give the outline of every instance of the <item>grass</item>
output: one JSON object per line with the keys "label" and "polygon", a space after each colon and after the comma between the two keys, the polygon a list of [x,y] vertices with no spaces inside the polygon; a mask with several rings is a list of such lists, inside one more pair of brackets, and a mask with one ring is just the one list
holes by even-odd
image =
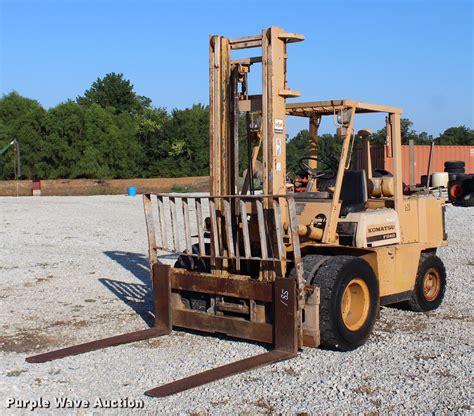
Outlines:
{"label": "grass", "polygon": [[191,185],[187,186],[177,185],[173,185],[172,189],[171,187],[171,192],[176,193],[190,193],[194,191],[193,187]]}
{"label": "grass", "polygon": [[16,377],[22,374],[23,373],[29,371],[25,369],[17,369],[19,370],[14,370],[10,371],[7,373],[6,374],[7,377]]}

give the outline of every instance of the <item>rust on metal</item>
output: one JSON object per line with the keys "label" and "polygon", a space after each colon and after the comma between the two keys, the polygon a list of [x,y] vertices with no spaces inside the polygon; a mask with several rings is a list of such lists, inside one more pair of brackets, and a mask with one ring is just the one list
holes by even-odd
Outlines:
{"label": "rust on metal", "polygon": [[157,252],[156,245],[157,247],[155,228],[151,198],[150,194],[144,194],[143,197],[144,208],[148,240],[148,246],[149,250],[148,252],[149,266],[151,270],[153,264],[157,262]]}
{"label": "rust on metal", "polygon": [[240,205],[240,208],[242,228],[244,248],[245,258],[248,258],[247,259],[252,257],[251,250],[249,231],[248,222],[248,216],[245,202],[242,200],[239,201]]}
{"label": "rust on metal", "polygon": [[298,310],[297,287],[295,279],[289,278],[276,278],[274,285],[274,299],[273,303],[274,309],[274,332],[275,336],[274,345],[277,350],[283,350],[295,354],[297,353],[299,344],[298,323],[297,308]]}
{"label": "rust on metal", "polygon": [[201,199],[199,198],[195,198],[196,216],[198,239],[199,255],[202,256],[206,254],[205,249],[204,235],[203,224],[203,219],[202,208]]}
{"label": "rust on metal", "polygon": [[188,198],[182,198],[183,219],[184,223],[184,231],[186,247],[186,252],[190,253],[191,251],[192,253],[191,234],[191,230],[190,219]]}
{"label": "rust on metal", "polygon": [[224,378],[266,365],[289,359],[295,356],[294,354],[284,351],[273,350],[273,351],[255,356],[206,371],[152,389],[145,392],[146,395],[153,397],[165,397]]}
{"label": "rust on metal", "polygon": [[[296,317],[297,307],[296,284],[294,279],[284,278],[280,278],[275,280],[274,287],[274,339],[275,350],[199,373],[155,388],[147,391],[145,394],[152,397],[164,397],[212,382],[223,378],[294,357],[296,356],[298,349],[298,340],[297,321]],[[211,328],[215,328],[213,322]],[[253,323],[254,328],[257,323]]]}
{"label": "rust on metal", "polygon": [[234,279],[230,277],[222,278],[217,278],[213,275],[204,273],[190,272],[184,269],[173,269],[170,274],[171,284],[171,288],[187,291],[206,293],[213,295],[236,297],[246,299],[251,299],[263,302],[271,302],[273,298],[272,289],[272,285],[267,282],[261,282],[250,279]]}
{"label": "rust on metal", "polygon": [[176,198],[171,196],[167,199],[169,199],[170,209],[171,218],[172,232],[172,239],[174,246],[174,251],[180,252],[180,235],[178,227],[177,215],[176,202]]}
{"label": "rust on metal", "polygon": [[154,300],[155,322],[155,327],[170,334],[172,327],[172,315],[171,296],[170,273],[170,266],[162,264],[154,264],[152,271],[152,275],[154,290]]}
{"label": "rust on metal", "polygon": [[143,330],[94,341],[81,344],[33,356],[25,358],[28,363],[40,363],[60,359],[66,357],[85,353],[105,348],[148,339],[167,334],[170,332],[166,331],[161,331],[155,327]]}
{"label": "rust on metal", "polygon": [[227,242],[227,250],[229,258],[235,257],[234,242],[233,238],[232,225],[232,218],[230,202],[224,198],[223,202],[224,210],[225,227],[225,231]]}
{"label": "rust on metal", "polygon": [[163,201],[163,198],[158,196],[157,199],[157,206],[158,214],[160,225],[161,242],[163,250],[168,250],[167,225],[166,227],[166,224],[165,213]]}
{"label": "rust on metal", "polygon": [[[237,267],[242,260],[249,260],[265,262],[282,262],[285,267],[276,266],[281,276],[286,270],[286,264],[289,260],[286,255],[285,236],[286,219],[291,217],[290,209],[295,212],[295,204],[289,195],[230,195],[210,196],[194,195],[178,196],[174,194],[147,194],[146,199],[151,200],[156,197],[158,204],[159,241],[153,250],[160,249],[190,256],[225,261],[229,264],[235,263]],[[203,225],[203,204],[205,200],[208,205],[209,209],[210,235]],[[184,227],[177,227],[177,211],[183,214]],[[173,236],[169,238],[165,224],[171,220]],[[197,234],[190,236],[191,223],[197,223]],[[205,244],[207,237],[210,241],[211,251],[206,253]],[[189,248],[196,242],[199,248],[198,252],[194,252]],[[173,247],[166,244],[169,240],[175,242]],[[152,217],[147,220],[147,227],[152,228],[152,224],[148,224]],[[271,274],[265,266],[267,277]],[[191,211],[193,200],[196,208]],[[149,241],[153,241],[153,235],[149,235]],[[294,223],[298,219],[293,215]],[[296,239],[294,238],[292,243],[294,247]],[[181,249],[184,241],[185,249]],[[181,205],[180,211],[176,207]],[[267,222],[271,221],[271,227]]]}
{"label": "rust on metal", "polygon": [[266,237],[267,235],[265,227],[265,221],[263,209],[263,205],[262,201],[257,199],[255,202],[257,211],[258,228],[260,237],[260,242],[261,254],[262,260],[268,260],[268,251]]}
{"label": "rust on metal", "polygon": [[201,331],[205,332],[226,334],[226,335],[237,338],[272,344],[273,340],[272,325],[264,323],[252,322],[246,320],[233,317],[221,316],[213,315],[203,312],[185,309],[173,309],[173,326]]}

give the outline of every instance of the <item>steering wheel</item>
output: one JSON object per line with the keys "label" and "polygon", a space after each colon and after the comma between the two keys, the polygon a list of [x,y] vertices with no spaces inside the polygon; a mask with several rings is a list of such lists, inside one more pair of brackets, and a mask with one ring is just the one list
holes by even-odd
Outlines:
{"label": "steering wheel", "polygon": [[[304,157],[299,160],[298,164],[299,168],[313,178],[331,179],[335,177],[337,173],[335,168],[329,163],[315,157]],[[318,166],[323,165],[322,169],[311,168],[308,163],[310,160],[318,162]]]}

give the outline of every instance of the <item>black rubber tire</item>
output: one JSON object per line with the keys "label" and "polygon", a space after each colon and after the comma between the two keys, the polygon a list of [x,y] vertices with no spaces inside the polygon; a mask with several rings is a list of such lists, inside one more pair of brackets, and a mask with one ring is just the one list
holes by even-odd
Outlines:
{"label": "black rubber tire", "polygon": [[[417,312],[425,312],[437,309],[441,305],[446,289],[446,271],[443,263],[439,257],[431,253],[421,253],[414,290],[410,299],[403,304],[408,309]],[[423,291],[423,279],[428,269],[433,267],[435,268],[440,272],[441,287],[438,296],[432,301],[428,301],[425,297]]]}
{"label": "black rubber tire", "polygon": [[[317,254],[307,254],[302,258],[303,270],[303,275],[308,285],[311,285],[315,275],[317,271],[327,259],[328,259],[332,256],[321,255]],[[294,267],[289,274],[289,277],[296,277],[296,272]]]}
{"label": "black rubber tire", "polygon": [[458,205],[464,207],[473,207],[474,205],[474,193],[469,193],[471,194],[466,195],[463,199],[456,201],[456,205]]}
{"label": "black rubber tire", "polygon": [[[370,335],[376,320],[379,307],[379,286],[374,272],[368,263],[359,258],[350,256],[334,256],[327,259],[318,269],[312,281],[313,285],[320,287],[320,319],[321,345],[326,348],[342,351],[348,351],[353,350],[364,344]],[[367,317],[361,328],[353,332],[347,328],[342,317],[341,306],[342,298],[345,288],[355,278],[361,278],[366,284],[369,291],[369,307]]]}
{"label": "black rubber tire", "polygon": [[[208,273],[211,271],[210,264],[210,260],[206,259],[189,256],[183,254],[179,256],[174,266],[176,268],[185,269],[189,271]],[[197,243],[192,246],[192,252],[195,254],[199,254],[199,247]],[[206,243],[205,248],[206,255],[210,253],[210,245]]]}
{"label": "black rubber tire", "polygon": [[444,164],[445,169],[460,169],[460,168],[464,169],[465,167],[465,162],[463,161],[446,161]]}
{"label": "black rubber tire", "polygon": [[455,180],[457,181],[453,181],[449,182],[448,187],[448,195],[449,199],[451,202],[455,202],[460,200],[464,197],[465,193],[464,187],[463,186],[463,182],[460,180]]}
{"label": "black rubber tire", "polygon": [[[209,273],[211,271],[210,260],[186,255],[180,255],[174,265],[175,268],[185,269],[189,271]],[[186,308],[205,312],[209,306],[210,301],[208,295],[191,292],[182,293],[181,294],[181,299]],[[192,246],[192,251],[195,255],[199,253],[199,247],[197,243]],[[206,243],[205,248],[206,255],[210,253],[210,245]]]}
{"label": "black rubber tire", "polygon": [[463,168],[453,168],[449,169],[445,168],[445,172],[449,174],[463,174],[465,173],[465,169]]}

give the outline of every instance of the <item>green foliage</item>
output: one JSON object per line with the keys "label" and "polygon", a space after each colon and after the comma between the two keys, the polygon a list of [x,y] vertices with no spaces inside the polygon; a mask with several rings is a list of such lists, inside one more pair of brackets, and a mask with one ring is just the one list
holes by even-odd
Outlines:
{"label": "green foliage", "polygon": [[154,158],[148,166],[148,174],[151,176],[174,177],[185,176],[195,176],[208,175],[209,171],[209,108],[199,104],[195,104],[190,108],[182,110],[176,109],[172,111],[170,119],[164,124],[158,136],[159,140],[153,148]]}
{"label": "green foliage", "polygon": [[465,126],[460,126],[458,127],[453,127],[449,128],[442,133],[438,140],[438,144],[443,145],[467,145],[474,146],[474,129],[468,128]]}
{"label": "green foliage", "polygon": [[286,153],[287,151],[287,171],[290,172],[297,173],[299,170],[298,163],[301,158],[308,156],[309,138],[309,134],[308,130],[301,130],[297,135],[287,142]]}
{"label": "green foliage", "polygon": [[176,193],[190,193],[194,192],[194,190],[192,186],[173,185],[171,189],[171,192]]}
{"label": "green foliage", "polygon": [[98,78],[86,92],[83,97],[78,97],[77,101],[81,104],[88,105],[95,103],[104,108],[112,107],[117,114],[122,113],[136,114],[144,111],[149,108],[151,104],[151,100],[146,97],[137,95],[133,90],[133,86],[130,81],[123,78],[123,74],[117,74],[113,72],[102,78]]}
{"label": "green foliage", "polygon": [[[418,133],[412,128],[414,123],[404,117],[400,121],[402,144],[408,144],[410,139],[413,139],[415,144],[421,145],[425,145],[430,144],[434,137],[425,132]],[[376,144],[385,144],[386,140],[386,129],[384,126],[383,128],[374,133],[371,138],[371,143]]]}
{"label": "green foliage", "polygon": [[[5,96],[0,100],[0,146],[2,147],[7,143],[14,139],[18,140],[22,149],[22,171],[24,176],[32,178],[40,177],[44,177],[49,173],[44,168],[43,160],[44,156],[44,139],[45,127],[48,115],[37,101],[21,97],[17,92],[13,92]],[[4,163],[0,166],[2,178],[11,180],[14,176],[14,170],[15,156],[14,152],[10,152],[2,157]]]}
{"label": "green foliage", "polygon": [[[298,134],[287,143],[287,171],[295,173],[299,171],[298,163],[301,158],[309,156],[308,152],[309,144],[309,134],[308,130],[301,130]],[[325,134],[318,137],[317,152],[317,158],[325,162],[331,163],[337,166],[342,144],[342,140],[335,135]]]}

